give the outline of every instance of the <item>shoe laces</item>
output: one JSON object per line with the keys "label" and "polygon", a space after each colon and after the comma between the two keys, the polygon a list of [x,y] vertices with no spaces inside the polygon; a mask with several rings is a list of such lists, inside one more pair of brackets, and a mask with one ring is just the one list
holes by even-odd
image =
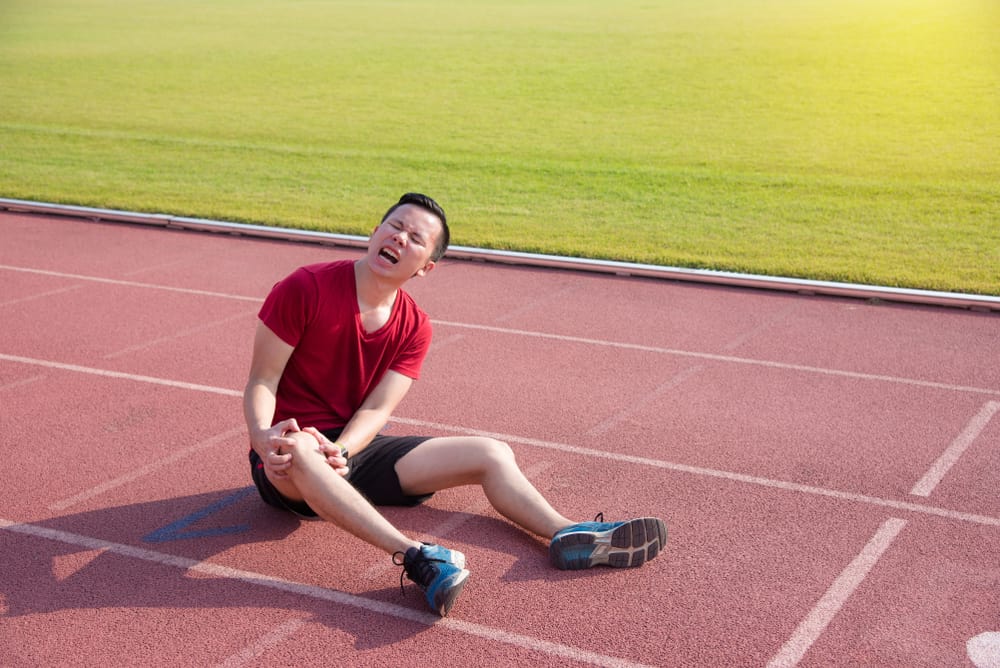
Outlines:
{"label": "shoe laces", "polygon": [[594,520],[594,522],[598,522],[603,523],[604,519],[603,512],[599,512],[595,515]]}
{"label": "shoe laces", "polygon": [[435,563],[447,563],[446,559],[428,558],[422,551],[418,549],[414,558],[408,561],[406,552],[400,551],[395,552],[392,557],[394,565],[404,567],[400,575],[400,584],[401,592],[405,592],[404,587],[404,575],[409,579],[425,589],[435,576]]}

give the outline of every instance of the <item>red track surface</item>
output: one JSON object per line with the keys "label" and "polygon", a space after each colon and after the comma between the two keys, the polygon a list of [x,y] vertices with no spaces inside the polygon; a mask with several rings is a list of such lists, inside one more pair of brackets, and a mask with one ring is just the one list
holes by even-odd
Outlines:
{"label": "red track surface", "polygon": [[574,517],[656,515],[668,521],[670,541],[662,556],[639,569],[563,573],[547,566],[545,544],[498,518],[475,488],[449,489],[418,509],[387,509],[388,517],[413,536],[437,539],[468,554],[471,578],[448,620],[428,615],[413,584],[400,593],[397,570],[385,555],[329,525],[299,522],[268,509],[250,492],[240,401],[257,307],[271,285],[298,265],[357,254],[316,246],[22,215],[0,215],[0,407],[4,480],[0,530],[0,665],[378,665],[804,665],[962,666],[1000,661],[1000,416],[1000,321],[998,315],[449,261],[409,288],[435,322],[435,343],[423,373],[390,429],[434,434],[487,433],[509,441],[532,480],[565,513]]}

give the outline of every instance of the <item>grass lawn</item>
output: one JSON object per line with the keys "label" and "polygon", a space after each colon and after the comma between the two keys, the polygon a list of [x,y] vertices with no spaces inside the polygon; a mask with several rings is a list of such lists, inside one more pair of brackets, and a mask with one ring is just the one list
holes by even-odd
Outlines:
{"label": "grass lawn", "polygon": [[449,212],[455,244],[832,280],[1000,295],[1000,4],[992,0],[618,0],[340,2],[318,0],[3,0],[0,17],[0,196],[364,234],[401,191],[420,190],[437,197]]}

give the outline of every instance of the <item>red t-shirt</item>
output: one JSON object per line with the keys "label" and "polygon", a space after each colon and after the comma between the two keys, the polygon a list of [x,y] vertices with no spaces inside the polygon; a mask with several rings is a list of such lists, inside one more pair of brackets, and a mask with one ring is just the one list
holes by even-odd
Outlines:
{"label": "red t-shirt", "polygon": [[302,427],[312,426],[322,430],[343,427],[389,369],[417,380],[431,340],[432,332],[429,318],[403,290],[399,291],[388,322],[376,332],[368,333],[362,328],[358,303],[353,260],[303,266],[275,285],[258,313],[261,321],[286,343],[294,348],[278,385],[275,422],[294,417]]}

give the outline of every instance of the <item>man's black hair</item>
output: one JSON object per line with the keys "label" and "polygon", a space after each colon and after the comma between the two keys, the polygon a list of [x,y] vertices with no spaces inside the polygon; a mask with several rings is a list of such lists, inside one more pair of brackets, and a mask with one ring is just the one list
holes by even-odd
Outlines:
{"label": "man's black hair", "polygon": [[381,222],[383,222],[399,207],[407,204],[416,205],[437,216],[441,222],[442,231],[430,259],[436,262],[444,255],[450,242],[450,233],[445,212],[441,206],[431,197],[418,193],[406,193],[384,215]]}

